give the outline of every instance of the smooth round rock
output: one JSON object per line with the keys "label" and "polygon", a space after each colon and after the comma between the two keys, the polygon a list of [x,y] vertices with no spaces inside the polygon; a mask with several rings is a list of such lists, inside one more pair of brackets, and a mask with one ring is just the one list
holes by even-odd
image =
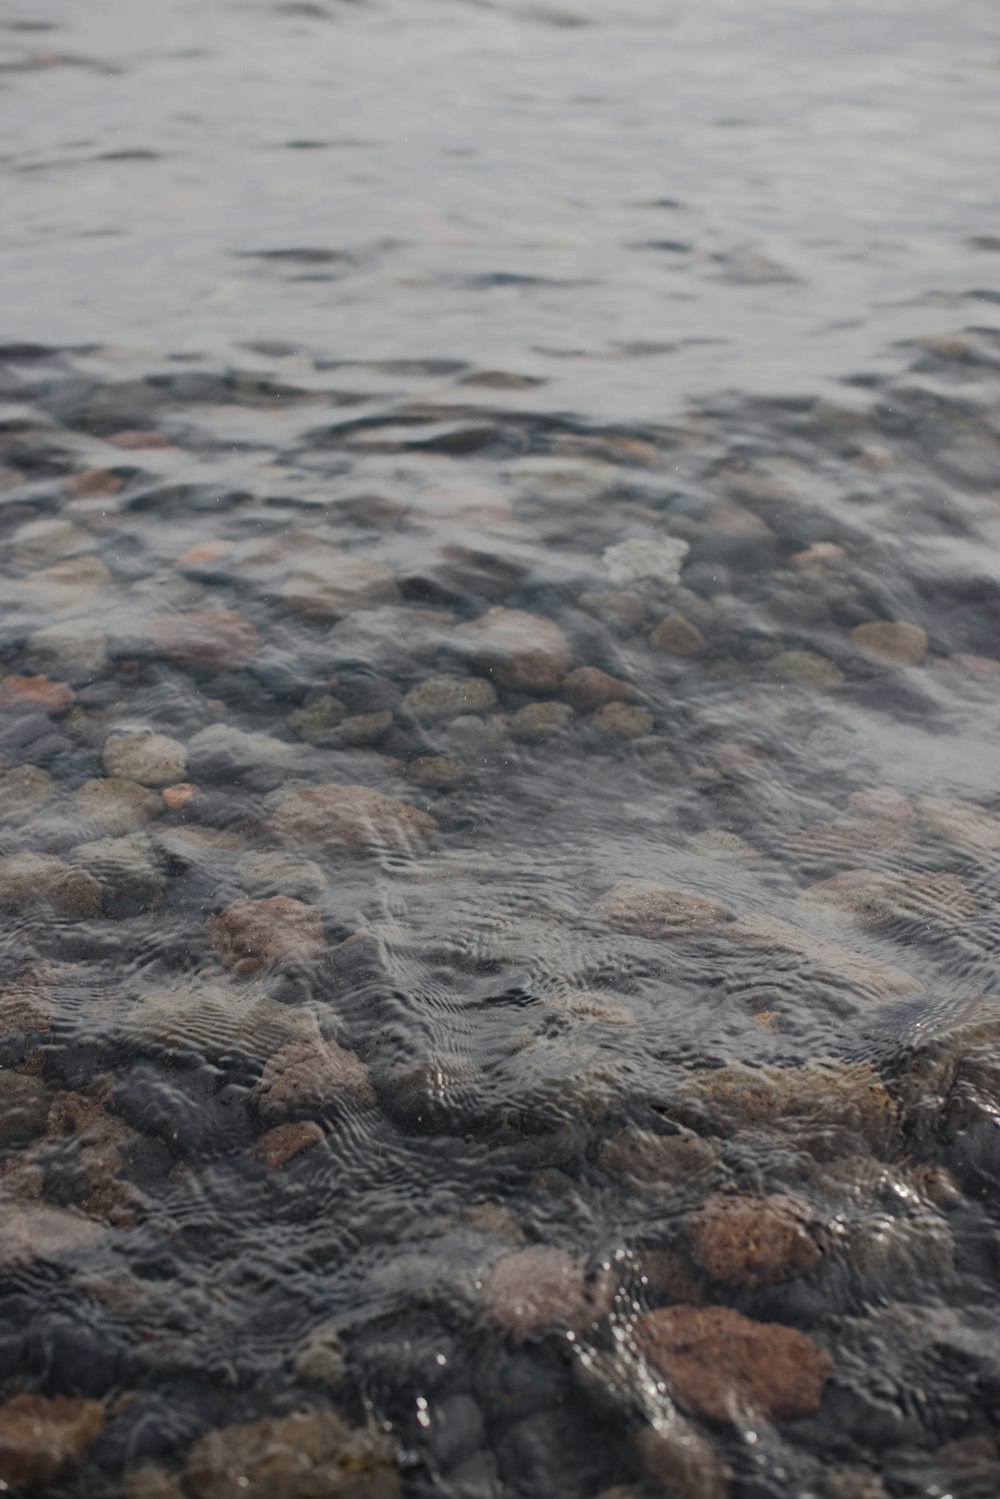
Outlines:
{"label": "smooth round rock", "polygon": [[877,664],[889,666],[909,666],[919,664],[925,657],[928,647],[928,636],[922,628],[912,623],[900,621],[874,621],[855,627],[851,633],[852,639],[860,652],[869,660]]}

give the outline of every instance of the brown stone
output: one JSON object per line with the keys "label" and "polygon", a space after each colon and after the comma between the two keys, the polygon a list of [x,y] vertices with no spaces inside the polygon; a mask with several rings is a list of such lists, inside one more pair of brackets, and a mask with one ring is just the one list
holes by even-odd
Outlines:
{"label": "brown stone", "polygon": [[780,1194],[763,1195],[751,1194],[731,1195],[717,1193],[707,1199],[688,1221],[695,1261],[713,1278],[728,1284],[754,1287],[775,1283],[809,1272],[820,1262],[823,1252],[815,1234],[815,1218],[800,1200]]}
{"label": "brown stone", "polygon": [[28,575],[26,581],[33,589],[37,589],[53,608],[72,608],[89,602],[110,580],[110,574],[105,564],[96,556],[83,555],[62,560]]}
{"label": "brown stone", "polygon": [[162,449],[174,446],[164,433],[151,429],[128,429],[108,436],[107,441],[118,448],[125,450]]}
{"label": "brown stone", "polygon": [[607,704],[592,715],[590,722],[595,728],[614,737],[627,740],[640,738],[650,733],[653,727],[653,717],[645,707],[620,702],[612,702]]}
{"label": "brown stone", "polygon": [[68,918],[81,919],[97,915],[101,909],[102,885],[84,870],[71,867],[53,855],[26,852],[0,858],[0,906],[23,914],[38,916],[53,912]]}
{"label": "brown stone", "polygon": [[820,1409],[824,1387],[834,1365],[830,1356],[803,1333],[779,1324],[755,1322],[727,1308],[680,1305],[657,1310],[639,1318],[636,1329],[637,1342],[645,1358],[663,1375],[678,1401],[696,1414],[721,1423],[739,1423],[745,1419],[792,1420],[815,1415]]}
{"label": "brown stone", "polygon": [[69,481],[69,487],[73,494],[81,498],[115,495],[124,485],[123,477],[106,469],[96,468],[84,471],[72,477]]}
{"label": "brown stone", "polygon": [[187,1456],[183,1472],[184,1489],[195,1499],[298,1499],[398,1499],[402,1488],[390,1440],[373,1429],[353,1429],[332,1411],[318,1410],[216,1430],[196,1441]]}
{"label": "brown stone", "polygon": [[295,1121],[276,1126],[262,1135],[257,1143],[258,1152],[263,1163],[270,1170],[278,1169],[296,1156],[323,1140],[324,1136],[322,1129],[314,1121]]}
{"label": "brown stone", "polygon": [[289,609],[307,618],[336,619],[362,606],[395,601],[398,597],[398,590],[392,574],[384,565],[369,558],[325,548],[316,548],[301,559],[282,589],[283,600]]}
{"label": "brown stone", "polygon": [[100,1224],[76,1211],[27,1202],[18,1202],[15,1211],[7,1203],[0,1214],[0,1265],[6,1268],[39,1260],[48,1261],[66,1254],[93,1250],[104,1238],[105,1231]]}
{"label": "brown stone", "polygon": [[646,619],[646,606],[641,597],[629,591],[609,590],[590,590],[581,594],[577,600],[579,607],[608,624],[622,630],[631,632],[638,629]]}
{"label": "brown stone", "polygon": [[565,703],[549,701],[527,704],[510,717],[509,728],[511,737],[521,743],[541,743],[563,732],[574,718],[573,709]]}
{"label": "brown stone", "polygon": [[275,896],[268,899],[242,901],[227,907],[208,923],[209,936],[223,965],[246,977],[291,962],[309,960],[326,947],[320,914],[305,903],[283,896]]}
{"label": "brown stone", "polygon": [[890,818],[872,817],[827,824],[816,824],[792,835],[786,845],[791,852],[820,859],[852,859],[861,854],[907,849],[914,842],[907,828],[896,816]]}
{"label": "brown stone", "polygon": [[928,646],[927,634],[922,628],[909,622],[895,621],[873,621],[855,627],[851,632],[852,639],[860,652],[872,663],[890,666],[908,666],[917,664],[925,658]]}
{"label": "brown stone", "polygon": [[917,992],[921,986],[918,980],[898,968],[880,963],[833,940],[771,917],[757,914],[742,917],[729,926],[727,934],[734,944],[762,952],[769,958],[782,958],[787,980],[788,958],[792,959],[805,970],[829,973],[843,987],[849,986],[858,996],[871,1000]]}
{"label": "brown stone", "polygon": [[914,819],[915,813],[912,803],[904,796],[890,787],[876,787],[854,793],[848,798],[850,805],[858,812],[865,816],[892,822],[906,823]]}
{"label": "brown stone", "polygon": [[836,565],[846,560],[847,552],[842,546],[831,542],[816,542],[805,549],[791,555],[788,559],[790,566],[799,569],[823,569],[832,564]]}
{"label": "brown stone", "polygon": [[864,923],[875,924],[892,920],[904,920],[951,925],[973,919],[981,914],[982,908],[959,876],[949,873],[925,873],[917,871],[903,874],[889,874],[867,869],[844,871],[809,888],[803,894],[804,901],[833,904]]}
{"label": "brown stone", "polygon": [[679,613],[670,613],[650,632],[649,641],[653,649],[662,653],[684,657],[698,654],[706,648],[705,638],[698,628]]}
{"label": "brown stone", "polygon": [[468,780],[469,774],[468,769],[459,762],[440,756],[421,756],[411,762],[407,769],[408,776],[418,785],[441,789],[449,789],[463,784]]}
{"label": "brown stone", "polygon": [[776,654],[767,665],[771,674],[791,685],[824,689],[835,687],[844,681],[843,672],[832,660],[816,652],[805,650],[790,650]]}
{"label": "brown stone", "polygon": [[702,1177],[715,1166],[718,1156],[718,1145],[690,1131],[664,1135],[633,1127],[626,1127],[602,1145],[599,1157],[600,1169],[623,1180],[633,1187],[680,1193],[690,1190],[692,1179]]}
{"label": "brown stone", "polygon": [[381,846],[405,849],[414,848],[436,832],[437,824],[433,817],[408,803],[369,788],[357,785],[324,785],[294,793],[283,802],[272,818],[272,826],[278,837],[322,848],[329,852],[341,852]]}
{"label": "brown stone", "polygon": [[726,910],[722,904],[708,897],[648,880],[626,880],[614,885],[591,906],[590,916],[620,931],[653,939],[664,939],[712,929],[726,922]]}
{"label": "brown stone", "polygon": [[916,805],[923,824],[932,834],[973,854],[993,854],[1000,850],[1000,817],[972,803],[940,797],[920,797]]}
{"label": "brown stone", "polygon": [[497,606],[479,618],[461,626],[454,633],[454,643],[500,685],[520,691],[545,693],[558,690],[572,663],[570,647],[561,629],[551,620],[522,610],[508,609]]}
{"label": "brown stone", "polygon": [[566,677],[563,684],[563,694],[572,706],[580,712],[590,712],[612,701],[631,701],[640,695],[638,689],[630,683],[614,677],[596,667],[584,666],[571,671]]}
{"label": "brown stone", "polygon": [[180,664],[212,670],[242,667],[255,658],[260,647],[257,631],[239,612],[225,608],[196,610],[185,613],[158,615],[151,621],[150,628],[154,647],[165,657]]}
{"label": "brown stone", "polygon": [[374,1105],[376,1097],[365,1066],[355,1054],[331,1042],[300,1040],[291,1043],[270,1058],[252,1094],[264,1119],[274,1119],[304,1112],[323,1112],[331,1108],[367,1108]]}
{"label": "brown stone", "polygon": [[5,1487],[34,1487],[49,1482],[66,1466],[82,1461],[105,1425],[104,1405],[94,1400],[20,1394],[0,1405],[0,1477]]}
{"label": "brown stone", "polygon": [[615,1286],[609,1272],[603,1270],[589,1283],[583,1265],[563,1250],[554,1247],[534,1246],[504,1256],[496,1262],[485,1284],[484,1293],[488,1315],[518,1344],[530,1336],[554,1328],[582,1332],[610,1311]]}
{"label": "brown stone", "polygon": [[52,680],[44,676],[31,676],[11,675],[0,681],[0,709],[35,711],[57,714],[66,711],[75,701],[75,692],[65,683]]}
{"label": "brown stone", "polygon": [[673,1499],[727,1499],[731,1491],[731,1471],[705,1435],[675,1412],[667,1420],[643,1429],[637,1438],[637,1452],[643,1467],[652,1479]]}

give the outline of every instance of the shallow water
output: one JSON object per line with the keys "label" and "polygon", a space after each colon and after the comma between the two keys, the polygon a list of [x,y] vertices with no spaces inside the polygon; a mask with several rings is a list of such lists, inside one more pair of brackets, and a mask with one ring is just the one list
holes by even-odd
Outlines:
{"label": "shallow water", "polygon": [[438,3],[41,3],[0,21],[0,84],[6,106],[1,425],[0,1167],[0,1480],[53,1494],[162,1499],[561,1496],[665,1492],[683,1499],[995,1495],[1000,1489],[997,1274],[1000,1089],[996,956],[1000,815],[994,760],[1000,717],[1000,245],[994,204],[1000,20],[987,4],[905,6]]}

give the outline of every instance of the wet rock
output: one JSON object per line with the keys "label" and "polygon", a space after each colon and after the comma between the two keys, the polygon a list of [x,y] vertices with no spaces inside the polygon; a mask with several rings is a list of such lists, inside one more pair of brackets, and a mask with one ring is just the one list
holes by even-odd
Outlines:
{"label": "wet rock", "polygon": [[804,902],[833,905],[866,925],[895,920],[952,925],[969,921],[980,915],[982,908],[958,875],[946,873],[912,873],[891,875],[867,869],[844,872],[808,888],[801,898]]}
{"label": "wet rock", "polygon": [[587,1279],[583,1265],[566,1252],[554,1247],[535,1246],[500,1257],[483,1285],[486,1314],[518,1344],[533,1335],[555,1328],[580,1333],[609,1313],[614,1293],[614,1283],[609,1271],[603,1270],[591,1281]]}
{"label": "wet rock", "polygon": [[159,654],[176,663],[209,670],[222,670],[244,666],[255,658],[260,648],[259,638],[253,625],[239,612],[224,607],[155,616],[150,622],[149,630],[153,648]]}
{"label": "wet rock", "polygon": [[685,845],[686,851],[697,856],[722,859],[743,860],[760,858],[759,852],[738,835],[723,828],[711,828],[692,836]]}
{"label": "wet rock", "polygon": [[161,897],[165,888],[165,877],[154,855],[152,843],[146,835],[138,833],[119,838],[107,838],[80,845],[73,852],[73,859],[122,898],[140,903],[144,907],[153,906]]}
{"label": "wet rock", "polygon": [[75,692],[65,683],[52,680],[44,676],[30,676],[12,675],[0,680],[0,710],[17,710],[60,714],[70,708],[75,700]]}
{"label": "wet rock", "polygon": [[551,701],[530,703],[513,714],[509,721],[509,733],[516,742],[532,744],[541,743],[565,731],[574,717],[573,709],[564,703]]}
{"label": "wet rock", "polygon": [[487,712],[498,704],[497,693],[491,682],[478,678],[435,677],[425,680],[410,690],[402,701],[401,709],[424,721],[453,717],[463,714]]}
{"label": "wet rock", "polygon": [[[294,762],[299,754],[299,747],[263,733],[243,731],[228,724],[214,724],[200,731],[192,737],[187,746],[188,761],[196,775],[205,779],[235,777],[254,771],[286,766]],[[181,779],[180,773],[170,779]]]}
{"label": "wet rock", "polygon": [[561,629],[550,619],[520,610],[495,607],[479,618],[457,628],[452,637],[455,648],[470,658],[482,670],[502,686],[523,692],[542,693],[557,691],[568,671],[571,661],[570,647]]}
{"label": "wet rock", "polygon": [[110,581],[110,572],[98,557],[83,555],[62,561],[29,574],[24,581],[54,609],[68,609],[81,607],[91,602]]}
{"label": "wet rock", "polygon": [[778,654],[769,661],[769,669],[772,675],[789,684],[803,687],[830,688],[840,685],[844,679],[843,673],[837,665],[828,658],[810,650],[790,650]]}
{"label": "wet rock", "polygon": [[347,1349],[336,1325],[328,1322],[314,1329],[299,1350],[294,1361],[294,1370],[298,1377],[323,1386],[330,1391],[336,1391],[342,1386],[346,1371]]}
{"label": "wet rock", "polygon": [[607,704],[592,715],[590,721],[593,726],[602,732],[619,739],[630,740],[643,737],[651,732],[653,727],[653,719],[651,713],[645,708],[637,705],[620,702],[613,702]]}
{"label": "wet rock", "polygon": [[105,743],[102,762],[106,775],[133,781],[145,786],[159,786],[184,780],[187,772],[187,755],[184,745],[177,740],[161,734],[139,730],[112,734]]}
{"label": "wet rock", "polygon": [[677,1499],[727,1499],[731,1491],[731,1472],[723,1458],[716,1452],[707,1436],[675,1412],[669,1419],[641,1430],[636,1443],[638,1457],[648,1476],[668,1494]]}
{"label": "wet rock", "polygon": [[715,1193],[690,1217],[688,1226],[695,1260],[713,1279],[732,1285],[758,1286],[773,1284],[813,1270],[823,1257],[814,1215],[801,1200],[780,1194],[763,1195],[751,1194],[731,1195]]}
{"label": "wet rock", "polygon": [[844,562],[848,556],[845,548],[833,542],[817,542],[802,550],[793,554],[787,559],[790,566],[802,570],[821,570]]}
{"label": "wet rock", "polygon": [[596,901],[589,912],[591,918],[626,933],[649,938],[668,940],[673,937],[710,930],[726,922],[726,908],[713,899],[648,880],[624,880],[615,885]]}
{"label": "wet rock", "polygon": [[18,1200],[15,1207],[7,1202],[0,1216],[0,1267],[7,1268],[39,1260],[46,1261],[58,1260],[64,1255],[92,1251],[105,1238],[105,1230],[101,1224],[75,1211]]}
{"label": "wet rock", "polygon": [[79,1464],[85,1457],[105,1424],[105,1410],[100,1401],[20,1394],[0,1405],[0,1478],[5,1488],[35,1487],[49,1482],[68,1466]]}
{"label": "wet rock", "polygon": [[873,1000],[916,993],[921,987],[916,979],[899,969],[880,963],[827,938],[766,915],[743,916],[728,927],[725,935],[738,947],[763,953],[770,959],[781,959],[786,970],[789,957],[806,969],[829,974],[835,978],[840,988],[849,990],[860,999]]}
{"label": "wet rock", "polygon": [[391,674],[401,671],[414,662],[434,660],[449,637],[455,621],[454,613],[447,610],[387,605],[363,609],[340,620],[330,632],[329,641],[333,660],[339,662],[358,662]]}
{"label": "wet rock", "polygon": [[665,654],[683,657],[695,655],[705,650],[707,644],[702,632],[682,615],[678,613],[671,613],[661,620],[650,633],[649,640],[651,647],[655,650]]}
{"label": "wet rock", "polygon": [[51,854],[21,853],[0,859],[0,907],[30,916],[54,915],[74,919],[84,919],[98,914],[101,906],[101,884],[85,871],[73,868]]}
{"label": "wet rock", "polygon": [[890,822],[905,823],[912,821],[916,814],[912,803],[903,795],[889,787],[867,789],[854,793],[848,799],[853,809],[866,816]]}
{"label": "wet rock", "polygon": [[913,845],[913,838],[905,825],[895,818],[881,818],[872,817],[827,824],[816,824],[790,837],[786,846],[790,852],[819,860],[835,861],[855,858],[860,855],[891,852],[900,856]]}
{"label": "wet rock", "polygon": [[253,1092],[262,1116],[269,1120],[299,1113],[322,1113],[331,1109],[368,1108],[375,1104],[376,1096],[365,1066],[355,1054],[332,1043],[301,1040],[290,1044],[270,1058]]}
{"label": "wet rock", "polygon": [[18,813],[27,814],[49,801],[56,791],[56,783],[48,772],[30,765],[16,767],[0,776],[0,816],[8,816]]}
{"label": "wet rock", "polygon": [[393,714],[388,710],[354,715],[344,719],[333,734],[333,744],[351,747],[361,747],[376,744],[382,740],[393,726]]}
{"label": "wet rock", "polygon": [[318,549],[311,555],[302,559],[281,590],[284,604],[295,613],[314,619],[337,619],[362,606],[388,603],[398,599],[398,589],[392,573],[381,563],[353,554]]}
{"label": "wet rock", "polygon": [[348,715],[348,709],[340,699],[330,694],[323,694],[310,701],[304,706],[289,715],[288,724],[290,729],[308,742],[321,745],[332,742],[332,733]]}
{"label": "wet rock", "polygon": [[277,1170],[288,1162],[324,1139],[323,1130],[313,1121],[297,1121],[278,1125],[261,1136],[257,1143],[257,1153],[268,1170]]}
{"label": "wet rock", "polygon": [[320,1039],[317,1021],[311,1012],[285,1005],[253,990],[230,989],[220,984],[192,982],[147,994],[133,1005],[122,1024],[123,1034],[132,1040],[201,1053],[212,1059],[234,1052],[253,1057],[268,1057],[297,1040],[318,1046]]}
{"label": "wet rock", "polygon": [[263,898],[280,894],[307,903],[315,903],[327,893],[327,880],[321,868],[312,861],[273,851],[259,851],[246,854],[235,867],[237,876],[249,896]]}
{"label": "wet rock", "polygon": [[47,517],[21,525],[9,540],[9,557],[12,564],[18,568],[34,569],[67,557],[93,550],[95,543],[93,537],[70,522],[57,517]]}
{"label": "wet rock", "polygon": [[407,769],[407,775],[416,785],[443,790],[452,789],[462,785],[469,779],[468,768],[456,761],[443,756],[421,756],[411,762]]}
{"label": "wet rock", "polygon": [[632,1026],[636,1023],[636,1015],[632,1009],[609,995],[600,992],[587,990],[567,990],[546,994],[545,1001],[549,1006],[568,1018],[586,1024],[591,1023],[617,1027]]}
{"label": "wet rock", "polygon": [[25,968],[14,981],[0,988],[0,1036],[50,1029],[55,1016],[52,993],[52,981],[56,971],[44,963],[34,967]]}
{"label": "wet rock", "polygon": [[935,1212],[924,1209],[905,1216],[887,1210],[858,1216],[848,1226],[848,1254],[853,1264],[867,1279],[888,1281],[894,1284],[906,1279],[927,1281],[928,1277],[947,1275],[954,1269],[954,1240],[948,1224]]}
{"label": "wet rock", "polygon": [[811,1062],[799,1067],[755,1067],[733,1064],[688,1077],[665,1113],[681,1124],[723,1137],[758,1132],[769,1135],[782,1137],[787,1144],[822,1161],[868,1149],[881,1156],[898,1152],[902,1145],[898,1108],[878,1073],[867,1064],[844,1065],[831,1062]]}
{"label": "wet rock", "polygon": [[578,712],[589,712],[615,701],[626,702],[640,696],[638,689],[630,683],[614,677],[596,667],[584,666],[569,672],[563,683],[563,695]]}
{"label": "wet rock", "polygon": [[6,1069],[0,1069],[0,1146],[24,1143],[44,1133],[47,1126],[49,1103],[49,1092],[40,1078],[14,1073]]}
{"label": "wet rock", "polygon": [[907,666],[919,664],[926,656],[928,645],[927,633],[921,628],[909,622],[874,621],[856,626],[851,632],[852,640],[862,655],[873,663],[890,666]]}
{"label": "wet rock", "polygon": [[98,833],[110,836],[121,836],[138,830],[163,811],[163,799],[158,793],[133,781],[116,777],[88,780],[74,795],[70,803],[72,810],[81,823]]}
{"label": "wet rock", "polygon": [[889,1499],[888,1492],[885,1488],[880,1477],[872,1469],[859,1466],[839,1469],[825,1477],[823,1492],[824,1499]]}
{"label": "wet rock", "polygon": [[648,540],[633,538],[606,548],[603,554],[603,560],[612,582],[620,586],[642,581],[651,581],[667,586],[674,586],[680,582],[681,570],[690,550],[689,542],[677,538],[662,537]]}
{"label": "wet rock", "polygon": [[106,639],[103,629],[83,621],[51,625],[33,632],[27,640],[27,654],[32,662],[71,681],[85,680],[99,675],[106,667]]}
{"label": "wet rock", "polygon": [[779,1324],[755,1322],[727,1308],[677,1305],[640,1316],[636,1326],[636,1340],[642,1354],[666,1380],[677,1400],[693,1413],[721,1423],[740,1423],[748,1419],[793,1420],[815,1415],[820,1409],[824,1387],[834,1365],[829,1355],[803,1333]]}
{"label": "wet rock", "polygon": [[216,1430],[196,1442],[186,1458],[183,1471],[184,1486],[193,1499],[293,1499],[397,1499],[402,1489],[390,1441],[376,1432],[351,1428],[332,1411],[316,1411]]}
{"label": "wet rock", "polygon": [[222,964],[245,977],[295,962],[308,961],[326,948],[320,914],[305,903],[283,896],[277,896],[266,899],[243,901],[227,907],[208,923],[209,936]]}
{"label": "wet rock", "polygon": [[330,854],[381,846],[406,850],[415,848],[437,831],[436,820],[408,803],[363,786],[353,785],[323,785],[290,795],[272,816],[271,824],[275,835],[279,838],[321,848]]}
{"label": "wet rock", "polygon": [[702,1178],[716,1166],[719,1154],[717,1144],[687,1130],[666,1136],[634,1127],[627,1127],[605,1142],[600,1149],[599,1164],[603,1171],[622,1180],[632,1188],[681,1193],[691,1190],[692,1184]]}
{"label": "wet rock", "polygon": [[187,1499],[179,1479],[165,1469],[153,1463],[146,1463],[122,1473],[122,1499]]}
{"label": "wet rock", "polygon": [[160,829],[155,832],[154,843],[159,853],[173,865],[185,869],[215,869],[224,866],[229,858],[245,849],[247,839],[236,831],[191,825]]}
{"label": "wet rock", "polygon": [[577,603],[580,608],[609,625],[623,631],[633,632],[641,627],[646,618],[646,607],[644,601],[636,594],[626,591],[604,590],[589,590],[578,596]]}
{"label": "wet rock", "polygon": [[991,854],[1000,850],[1000,817],[972,803],[946,798],[925,796],[918,799],[917,809],[924,826],[934,835],[971,853],[979,855]]}

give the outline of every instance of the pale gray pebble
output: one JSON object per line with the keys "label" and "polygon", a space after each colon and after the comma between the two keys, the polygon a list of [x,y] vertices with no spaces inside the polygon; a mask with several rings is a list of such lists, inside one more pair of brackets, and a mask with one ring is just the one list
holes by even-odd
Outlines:
{"label": "pale gray pebble", "polygon": [[124,778],[146,786],[157,786],[184,781],[187,774],[187,753],[183,744],[176,739],[144,729],[135,729],[112,734],[105,743],[102,758],[102,764],[108,776]]}

